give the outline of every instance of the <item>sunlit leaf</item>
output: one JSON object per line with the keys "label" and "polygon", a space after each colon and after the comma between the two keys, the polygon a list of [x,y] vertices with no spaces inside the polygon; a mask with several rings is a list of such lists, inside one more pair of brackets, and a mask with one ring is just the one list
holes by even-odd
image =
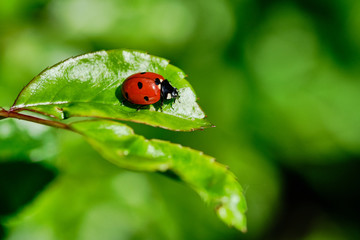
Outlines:
{"label": "sunlit leaf", "polygon": [[219,217],[228,224],[234,226],[242,231],[246,231],[246,219],[244,214],[246,210],[246,204],[241,187],[231,172],[224,166],[216,162],[212,157],[205,155],[201,152],[176,144],[164,141],[154,139],[148,140],[141,136],[134,134],[133,130],[127,126],[120,123],[106,120],[96,120],[90,121],[75,122],[70,126],[73,130],[83,135],[89,143],[103,155],[108,160],[121,167],[128,169],[142,171],[157,171],[173,175],[179,178],[195,190],[202,198],[207,203],[214,207]]}
{"label": "sunlit leaf", "polygon": [[[33,79],[21,92],[11,110],[18,111],[29,110],[61,119],[65,119],[73,116],[94,117],[133,121],[175,130],[187,131],[211,126],[196,101],[196,96],[190,84],[184,79],[185,75],[183,71],[168,63],[166,59],[149,55],[143,52],[126,50],[113,50],[109,51],[102,51],[83,55],[66,60],[45,70]],[[148,108],[137,111],[137,107],[122,103],[123,99],[120,91],[122,82],[129,76],[135,73],[146,71],[155,72],[162,75],[171,82],[173,86],[179,89],[180,100],[166,102],[161,112],[158,104],[152,105]]]}

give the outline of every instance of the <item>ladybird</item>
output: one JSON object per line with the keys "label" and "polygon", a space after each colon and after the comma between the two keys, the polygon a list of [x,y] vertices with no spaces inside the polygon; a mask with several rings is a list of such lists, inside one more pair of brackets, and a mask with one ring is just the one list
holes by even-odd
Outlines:
{"label": "ladybird", "polygon": [[164,100],[167,100],[178,97],[178,90],[171,85],[163,76],[152,72],[140,72],[142,73],[137,73],[130,76],[125,80],[122,86],[121,91],[124,98],[128,101],[133,104],[142,105],[149,105],[161,101],[161,107]]}

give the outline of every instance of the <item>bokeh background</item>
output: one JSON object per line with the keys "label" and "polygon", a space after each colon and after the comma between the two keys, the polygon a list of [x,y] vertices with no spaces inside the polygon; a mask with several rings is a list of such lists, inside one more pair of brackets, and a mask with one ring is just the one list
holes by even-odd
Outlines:
{"label": "bokeh background", "polygon": [[103,159],[77,135],[20,121],[4,120],[0,121],[0,238],[49,240],[56,239],[265,239],[360,239],[359,203],[360,199],[360,67],[360,0],[86,0],[2,0],[0,4],[0,106],[9,108],[19,92],[31,79],[45,68],[71,56],[103,49],[125,48],[143,50],[155,55],[165,57],[188,74],[188,79],[198,93],[200,105],[217,127],[198,132],[180,133],[130,123],[136,132],[150,138],[166,139],[203,151],[230,167],[244,188],[248,204],[248,231],[245,235],[224,225],[193,191],[182,184],[158,174],[135,173],[119,169]]}

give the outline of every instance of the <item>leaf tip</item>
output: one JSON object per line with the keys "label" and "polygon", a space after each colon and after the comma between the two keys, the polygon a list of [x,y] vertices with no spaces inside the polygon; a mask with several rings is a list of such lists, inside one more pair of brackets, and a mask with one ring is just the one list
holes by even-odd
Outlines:
{"label": "leaf tip", "polygon": [[247,233],[247,223],[246,218],[245,218],[243,223],[235,225],[234,226],[243,233]]}
{"label": "leaf tip", "polygon": [[229,227],[234,227],[239,230],[243,233],[245,233],[243,234],[247,233],[247,226],[246,225],[244,226],[239,226],[233,225]]}

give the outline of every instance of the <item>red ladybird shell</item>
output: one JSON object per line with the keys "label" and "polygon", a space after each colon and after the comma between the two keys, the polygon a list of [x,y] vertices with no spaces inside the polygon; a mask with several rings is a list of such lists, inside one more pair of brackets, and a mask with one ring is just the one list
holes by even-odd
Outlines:
{"label": "red ladybird shell", "polygon": [[153,104],[159,101],[161,96],[160,84],[164,79],[164,77],[158,74],[150,72],[146,72],[142,73],[137,73],[130,76],[125,80],[122,86],[122,94],[126,100],[134,104],[143,105],[148,105]]}

